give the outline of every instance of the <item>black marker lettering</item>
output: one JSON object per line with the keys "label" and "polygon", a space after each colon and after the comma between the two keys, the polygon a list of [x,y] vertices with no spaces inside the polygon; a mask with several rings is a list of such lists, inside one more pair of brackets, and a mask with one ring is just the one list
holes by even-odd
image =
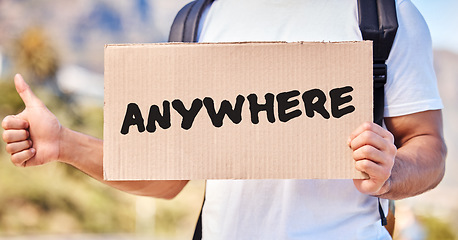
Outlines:
{"label": "black marker lettering", "polygon": [[298,109],[297,109],[288,113],[286,113],[287,110],[291,108],[299,105],[299,100],[295,99],[291,101],[287,101],[291,98],[300,95],[300,93],[297,89],[292,91],[280,93],[276,96],[278,104],[278,117],[281,122],[286,122],[294,118],[299,117],[302,113],[303,112]]}
{"label": "black marker lettering", "polygon": [[146,130],[151,133],[155,132],[156,128],[156,124],[154,123],[158,122],[159,126],[164,129],[168,129],[171,125],[170,116],[170,102],[166,101],[163,101],[163,114],[161,115],[159,108],[157,105],[152,105],[150,108],[148,119],[148,123],[146,127]]}
{"label": "black marker lettering", "polygon": [[242,118],[241,112],[242,110],[242,106],[245,100],[244,96],[238,95],[236,101],[234,109],[229,101],[225,100],[221,102],[220,108],[216,114],[216,112],[213,99],[208,97],[204,98],[203,101],[213,125],[216,127],[222,127],[223,123],[224,116],[227,115],[231,119],[233,123],[237,124],[241,122]]}
{"label": "black marker lettering", "polygon": [[137,125],[137,128],[139,132],[141,132],[145,131],[144,120],[142,116],[141,112],[137,104],[133,103],[129,103],[127,106],[126,114],[125,115],[121,130],[121,134],[125,135],[129,133],[129,127],[133,125]]}
{"label": "black marker lettering", "polygon": [[186,130],[190,129],[191,128],[196,116],[202,107],[202,100],[201,100],[197,98],[192,102],[191,108],[188,110],[185,108],[183,102],[180,100],[174,100],[172,103],[173,108],[182,116],[182,120],[181,127]]}
{"label": "black marker lettering", "polygon": [[343,94],[348,93],[353,91],[353,89],[350,85],[345,87],[332,89],[330,92],[331,102],[331,110],[333,117],[338,118],[339,118],[354,111],[355,111],[355,107],[353,105],[349,105],[343,108],[339,109],[339,105],[340,106],[351,101],[352,101],[352,96],[348,95],[344,97],[342,97]]}
{"label": "black marker lettering", "polygon": [[324,93],[324,92],[319,89],[313,89],[303,93],[302,97],[305,105],[306,115],[311,118],[314,117],[314,111],[318,112],[319,113],[324,117],[322,118],[329,119],[330,117],[329,112],[326,110],[324,105],[326,101],[326,97]]}
{"label": "black marker lettering", "polygon": [[266,93],[265,96],[266,103],[264,104],[258,104],[257,99],[257,95],[255,94],[251,94],[247,96],[250,105],[251,119],[252,123],[254,124],[258,124],[259,122],[259,118],[258,113],[261,111],[266,111],[268,121],[271,123],[275,123],[274,110],[274,95],[271,93]]}
{"label": "black marker lettering", "polygon": [[[188,130],[192,127],[195,120],[202,107],[205,106],[209,117],[214,127],[222,127],[224,123],[224,119],[226,115],[235,125],[241,123],[243,107],[245,100],[244,96],[238,95],[233,103],[227,100],[222,100],[218,108],[216,108],[214,100],[210,97],[206,97],[202,100],[198,98],[194,99],[188,110],[182,100],[176,99],[172,101],[172,106],[182,118],[181,125],[183,129]],[[259,114],[261,111],[265,112],[268,122],[275,123],[275,113],[274,104],[276,99],[278,107],[277,112],[279,121],[285,123],[302,115],[303,110],[299,108],[301,91],[297,90],[278,93],[276,96],[272,93],[268,93],[264,95],[265,101],[258,102],[258,97],[255,93],[249,94],[246,98],[248,101],[250,114],[252,124],[259,124]],[[345,86],[340,88],[335,88],[329,91],[331,112],[326,109],[325,104],[327,100],[326,94],[321,89],[313,89],[303,92],[301,97],[304,103],[305,111],[305,115],[310,118],[314,117],[316,112],[320,114],[324,119],[330,119],[331,113],[333,118],[340,118],[355,111],[354,105],[351,105],[352,97],[350,94],[354,89],[350,86]],[[164,100],[162,106],[162,113],[157,105],[151,105],[149,111],[146,128],[145,123],[140,110],[136,103],[128,103],[121,129],[121,134],[125,135],[128,134],[131,126],[136,125],[139,132],[143,132],[146,130],[151,133],[155,132],[157,128],[156,123],[163,129],[167,129],[171,127],[171,119],[170,102]]]}

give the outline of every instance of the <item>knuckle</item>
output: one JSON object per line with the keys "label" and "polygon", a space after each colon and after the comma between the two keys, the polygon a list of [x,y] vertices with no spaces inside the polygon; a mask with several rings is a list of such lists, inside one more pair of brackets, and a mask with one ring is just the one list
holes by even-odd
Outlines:
{"label": "knuckle", "polygon": [[360,155],[358,151],[353,151],[352,156],[354,160],[358,160],[360,157]]}
{"label": "knuckle", "polygon": [[373,133],[370,131],[364,131],[361,135],[362,139],[365,141],[367,141],[373,137]]}
{"label": "knuckle", "polygon": [[22,165],[22,163],[18,163],[14,162],[12,163],[17,167],[21,167]]}
{"label": "knuckle", "polygon": [[372,164],[371,161],[367,160],[365,161],[363,161],[363,165],[366,170],[369,170],[370,169]]}
{"label": "knuckle", "polygon": [[8,124],[9,126],[8,121],[8,116],[6,117],[2,120],[2,128],[6,130],[7,128],[8,130]]}
{"label": "knuckle", "polygon": [[361,148],[361,153],[365,156],[363,157],[368,157],[372,156],[373,151],[372,147],[371,147],[367,145],[366,145],[362,147]]}
{"label": "knuckle", "polygon": [[14,153],[13,152],[13,146],[11,144],[7,144],[5,147],[5,151],[10,154]]}
{"label": "knuckle", "polygon": [[9,142],[10,138],[10,131],[6,130],[7,131],[4,131],[2,135],[2,139],[7,143]]}
{"label": "knuckle", "polygon": [[11,115],[9,115],[5,117],[2,121],[2,127],[5,129],[9,128],[10,124],[10,121],[11,123],[13,116]]}
{"label": "knuckle", "polygon": [[356,170],[363,172],[365,172],[363,167],[362,166],[359,162],[356,162],[355,166]]}
{"label": "knuckle", "polygon": [[34,153],[30,150],[32,149],[28,149],[11,155],[11,160],[14,165],[20,167],[25,167],[25,162],[32,158],[34,155]]}
{"label": "knuckle", "polygon": [[357,149],[357,145],[355,141],[351,141],[350,144],[350,148],[354,151],[358,150]]}
{"label": "knuckle", "polygon": [[390,149],[392,154],[394,155],[392,156],[396,156],[397,152],[397,148],[393,143],[390,148],[392,149]]}
{"label": "knuckle", "polygon": [[356,168],[361,171],[366,172],[368,168],[368,161],[362,160],[357,162],[356,163]]}
{"label": "knuckle", "polygon": [[387,148],[386,146],[386,152],[391,156],[395,156],[397,152],[397,147],[391,142],[387,141],[386,144]]}
{"label": "knuckle", "polygon": [[11,155],[11,159],[10,157],[12,163],[16,166],[20,166],[21,165],[23,161],[22,160],[18,155],[19,154],[15,154]]}
{"label": "knuckle", "polygon": [[372,128],[373,127],[371,122],[367,122],[363,123],[363,129],[367,130],[371,130]]}

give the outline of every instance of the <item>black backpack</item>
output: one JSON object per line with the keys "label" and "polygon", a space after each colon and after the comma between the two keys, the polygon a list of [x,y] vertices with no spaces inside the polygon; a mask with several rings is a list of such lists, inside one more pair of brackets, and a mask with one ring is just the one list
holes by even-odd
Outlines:
{"label": "black backpack", "polygon": [[[373,114],[374,118],[373,121],[381,126],[383,121],[384,111],[384,88],[387,78],[387,67],[386,63],[397,32],[398,26],[395,0],[358,0],[359,26],[364,40],[369,40],[373,41],[373,103],[374,107]],[[169,42],[197,42],[197,37],[200,19],[205,9],[212,4],[214,0],[194,0],[186,5],[178,12],[172,25],[169,36]],[[201,239],[202,229],[200,214],[197,224],[193,239]],[[379,207],[378,207],[383,227],[388,223],[379,200]],[[389,206],[394,206],[392,201]]]}

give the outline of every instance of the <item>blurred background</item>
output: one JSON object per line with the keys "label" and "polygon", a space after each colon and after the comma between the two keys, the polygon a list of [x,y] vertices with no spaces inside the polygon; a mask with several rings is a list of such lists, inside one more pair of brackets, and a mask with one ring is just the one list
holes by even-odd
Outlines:
{"label": "blurred background", "polygon": [[[136,43],[163,42],[167,40],[169,28],[177,11],[190,0],[143,0],[121,1],[97,0],[56,1],[48,0],[0,0],[0,117],[18,113],[23,109],[23,104],[15,91],[12,79],[15,73],[20,72],[38,95],[65,126],[101,138],[103,127],[103,45],[109,43]],[[171,201],[132,196],[105,186],[69,166],[53,163],[44,166],[24,169],[13,166],[4,150],[4,143],[0,140],[0,239],[191,239],[203,196],[204,181],[191,182],[179,196]],[[435,65],[439,86],[444,103],[445,136],[449,149],[445,179],[437,188],[423,195],[396,202],[396,224],[395,239],[458,239],[458,173],[457,152],[458,128],[454,125],[458,120],[458,18],[458,1],[450,0],[433,1],[427,0],[412,0],[423,14],[429,25],[433,40]]]}

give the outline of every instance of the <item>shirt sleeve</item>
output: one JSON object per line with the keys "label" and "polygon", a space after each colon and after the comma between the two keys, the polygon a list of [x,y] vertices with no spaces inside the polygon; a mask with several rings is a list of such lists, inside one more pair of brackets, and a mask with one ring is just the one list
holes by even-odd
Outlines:
{"label": "shirt sleeve", "polygon": [[442,109],[443,105],[439,93],[433,63],[432,43],[430,33],[427,25],[423,17],[410,0],[399,1],[397,6],[399,27],[397,33],[390,55],[387,61],[388,74],[385,89],[385,98],[384,117],[390,117],[400,116],[430,110]]}

